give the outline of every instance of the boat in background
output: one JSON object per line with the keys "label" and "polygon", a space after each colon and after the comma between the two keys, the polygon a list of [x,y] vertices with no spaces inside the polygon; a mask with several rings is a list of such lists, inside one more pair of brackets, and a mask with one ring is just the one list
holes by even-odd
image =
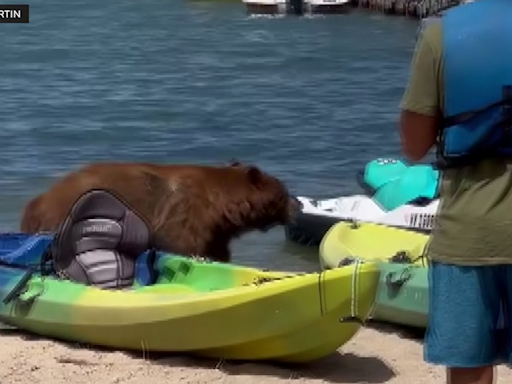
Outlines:
{"label": "boat in background", "polygon": [[352,4],[351,0],[242,0],[246,6],[249,14],[270,15],[280,15],[291,14],[295,15],[314,14],[341,14],[348,13],[352,8]]}
{"label": "boat in background", "polygon": [[350,12],[352,8],[352,4],[351,0],[304,0],[305,14],[344,14]]}
{"label": "boat in background", "polygon": [[290,13],[288,12],[289,4],[289,0],[242,0],[245,5],[246,5],[248,14],[268,15],[285,14]]}

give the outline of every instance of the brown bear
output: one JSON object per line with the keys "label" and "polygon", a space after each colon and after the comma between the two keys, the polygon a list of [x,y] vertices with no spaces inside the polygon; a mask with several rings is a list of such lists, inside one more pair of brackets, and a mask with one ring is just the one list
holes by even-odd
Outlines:
{"label": "brown bear", "polygon": [[25,207],[21,222],[21,231],[27,233],[56,231],[69,213],[73,205],[82,194],[94,189],[102,189],[113,192],[146,221],[151,232],[153,246],[163,251],[189,256],[207,257],[217,261],[230,262],[229,245],[232,239],[252,230],[266,230],[275,225],[284,225],[292,218],[298,206],[297,200],[289,196],[287,189],[281,181],[263,172],[258,167],[241,164],[235,161],[226,166],[170,165],[143,163],[94,163],[70,173],[58,181],[46,192],[29,201]]}

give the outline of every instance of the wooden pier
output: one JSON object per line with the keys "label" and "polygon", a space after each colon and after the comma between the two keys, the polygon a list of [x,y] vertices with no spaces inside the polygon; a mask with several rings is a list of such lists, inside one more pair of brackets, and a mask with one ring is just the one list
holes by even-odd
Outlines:
{"label": "wooden pier", "polygon": [[420,19],[434,15],[443,10],[463,3],[463,0],[352,0],[353,6],[381,12],[387,14],[408,16]]}

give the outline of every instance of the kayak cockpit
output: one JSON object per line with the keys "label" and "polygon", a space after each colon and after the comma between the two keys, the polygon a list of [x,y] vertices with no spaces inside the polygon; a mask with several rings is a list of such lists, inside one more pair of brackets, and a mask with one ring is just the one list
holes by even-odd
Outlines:
{"label": "kayak cockpit", "polygon": [[[269,272],[244,267],[209,261],[205,259],[190,258],[152,250],[145,250],[135,259],[134,268],[133,283],[128,287],[116,288],[116,290],[129,290],[143,293],[150,292],[154,293],[159,292],[179,295],[212,292],[247,285],[257,284],[258,282],[279,279],[289,274],[282,272]],[[50,279],[54,281],[69,281],[82,285],[88,285],[68,279],[62,279],[51,266],[40,266],[45,253],[52,245],[54,234],[38,234],[34,235],[15,233],[0,234],[0,298],[6,305],[24,292],[27,284],[32,278],[40,276],[44,279]],[[67,289],[68,284],[62,284],[62,289]],[[51,263],[50,259],[45,263]]]}

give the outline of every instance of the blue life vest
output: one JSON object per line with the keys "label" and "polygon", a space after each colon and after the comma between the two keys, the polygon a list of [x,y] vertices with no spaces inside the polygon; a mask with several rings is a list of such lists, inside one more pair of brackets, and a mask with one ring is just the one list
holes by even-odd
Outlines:
{"label": "blue life vest", "polygon": [[468,165],[484,158],[497,157],[512,157],[512,0],[477,0],[472,3],[458,6],[444,13],[441,19],[443,56],[444,96],[444,116],[438,151],[439,167]]}

